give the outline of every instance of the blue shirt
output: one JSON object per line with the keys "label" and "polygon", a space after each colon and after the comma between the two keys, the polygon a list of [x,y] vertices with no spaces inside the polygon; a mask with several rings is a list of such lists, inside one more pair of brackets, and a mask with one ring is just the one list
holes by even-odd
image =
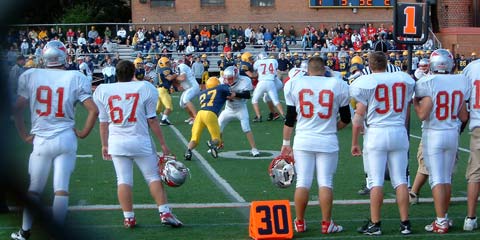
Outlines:
{"label": "blue shirt", "polygon": [[211,111],[213,112],[218,116],[219,113],[223,107],[223,106],[227,100],[227,97],[231,95],[231,91],[229,86],[225,84],[221,84],[213,88],[207,89],[206,89],[200,92],[200,98],[199,96],[200,102],[201,110]]}
{"label": "blue shirt", "polygon": [[158,69],[157,72],[160,76],[159,81],[159,87],[163,87],[167,89],[170,89],[172,84],[172,81],[167,80],[166,76],[173,74],[173,70],[167,67],[163,67]]}
{"label": "blue shirt", "polygon": [[248,78],[248,75],[246,73],[247,71],[254,72],[252,64],[248,62],[242,61],[240,63],[239,71],[239,75],[243,76],[247,76]]}

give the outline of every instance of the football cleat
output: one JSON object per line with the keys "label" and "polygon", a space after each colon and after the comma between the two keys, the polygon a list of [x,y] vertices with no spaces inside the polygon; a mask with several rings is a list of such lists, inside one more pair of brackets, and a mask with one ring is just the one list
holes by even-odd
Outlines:
{"label": "football cleat", "polygon": [[415,205],[419,203],[419,198],[418,194],[416,194],[413,192],[409,192],[409,201],[411,205]]}
{"label": "football cleat", "polygon": [[251,153],[253,157],[258,157],[260,154],[261,153],[257,150],[259,149],[253,148],[252,147]]}
{"label": "football cleat", "polygon": [[367,235],[380,235],[382,234],[381,227],[381,222],[375,223],[374,223],[369,220],[368,220],[364,226],[358,228],[357,231],[358,232]]}
{"label": "football cleat", "polygon": [[175,228],[177,227],[181,227],[183,224],[181,221],[176,218],[176,216],[169,212],[165,213],[160,214],[161,222],[162,224],[171,226]]}
{"label": "football cleat", "polygon": [[333,220],[332,220],[328,222],[326,221],[322,221],[322,233],[324,234],[337,233],[343,231],[343,227],[339,225],[335,224]]}
{"label": "football cleat", "polygon": [[173,125],[168,119],[164,119],[166,120],[162,120],[160,123],[160,125],[164,126]]}
{"label": "football cleat", "polygon": [[294,161],[292,157],[284,155],[280,155],[273,159],[270,164],[268,170],[270,176],[273,184],[281,188],[287,188],[292,184],[295,177]]}
{"label": "football cleat", "polygon": [[449,224],[448,220],[443,221],[439,223],[435,220],[430,224],[425,226],[425,230],[428,232],[432,232],[436,233],[443,234],[447,233],[449,228]]}
{"label": "football cleat", "polygon": [[370,189],[365,185],[366,186],[361,186],[363,187],[359,190],[358,191],[357,193],[360,195],[366,195],[370,194]]}
{"label": "football cleat", "polygon": [[280,114],[276,112],[274,113],[269,113],[269,117],[268,115],[267,121],[269,121],[276,120],[280,118]]}
{"label": "football cleat", "polygon": [[207,145],[210,150],[210,154],[215,158],[218,158],[218,150],[217,146],[214,145],[211,141],[207,141]]}
{"label": "football cleat", "polygon": [[472,219],[467,217],[466,217],[464,221],[464,223],[463,230],[466,231],[473,231],[473,230],[478,228],[477,222],[477,218]]}
{"label": "football cleat", "polygon": [[253,122],[262,122],[262,117],[261,116],[259,117],[255,116],[253,120]]}
{"label": "football cleat", "polygon": [[406,235],[411,234],[412,230],[411,229],[411,225],[409,220],[405,221],[400,223],[400,233],[404,235]]}
{"label": "football cleat", "polygon": [[131,218],[124,218],[124,222],[123,223],[125,228],[134,228],[136,225],[136,221],[135,217]]}
{"label": "football cleat", "polygon": [[301,232],[305,232],[307,230],[306,221],[304,220],[299,220],[295,219],[294,221],[294,225],[295,231],[299,233]]}
{"label": "football cleat", "polygon": [[187,149],[184,155],[185,160],[190,161],[191,161],[192,155],[192,151],[189,149]]}
{"label": "football cleat", "polygon": [[25,231],[22,229],[21,229],[17,232],[15,232],[11,234],[11,239],[16,240],[25,240],[29,238],[30,236],[30,231]]}

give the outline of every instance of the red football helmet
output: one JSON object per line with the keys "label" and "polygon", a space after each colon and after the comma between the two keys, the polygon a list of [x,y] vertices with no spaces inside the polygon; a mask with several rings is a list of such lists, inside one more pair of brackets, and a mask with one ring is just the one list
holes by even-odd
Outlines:
{"label": "red football helmet", "polygon": [[281,188],[286,188],[290,186],[293,182],[295,177],[294,160],[291,156],[285,155],[281,155],[274,158],[271,162],[268,169],[269,174],[272,180],[273,184]]}

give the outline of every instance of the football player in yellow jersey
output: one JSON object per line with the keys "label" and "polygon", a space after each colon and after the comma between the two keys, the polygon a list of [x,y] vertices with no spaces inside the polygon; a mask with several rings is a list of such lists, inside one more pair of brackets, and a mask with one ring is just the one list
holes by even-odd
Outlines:
{"label": "football player in yellow jersey", "polygon": [[335,70],[336,70],[336,61],[333,55],[334,54],[330,52],[327,54],[326,67],[327,65],[330,69]]}
{"label": "football player in yellow jersey", "polygon": [[156,86],[158,91],[159,97],[157,104],[156,113],[160,114],[163,105],[165,107],[160,124],[163,125],[172,125],[168,119],[169,114],[173,111],[173,107],[172,100],[170,94],[170,89],[172,86],[172,82],[176,79],[177,75],[172,71],[170,60],[166,57],[161,57],[158,61],[157,66],[157,70],[159,84]]}
{"label": "football player in yellow jersey", "polygon": [[[201,59],[201,61],[204,67],[204,71],[202,75],[202,79],[201,84],[202,85],[204,85],[209,78],[209,67],[210,63],[208,59],[207,58],[207,54],[202,54]],[[203,86],[201,86],[201,89],[204,89]]]}
{"label": "football player in yellow jersey", "polygon": [[347,53],[345,52],[340,52],[339,55],[338,69],[340,72],[342,76],[342,77],[346,76],[349,70],[350,65],[347,60]]}
{"label": "football player in yellow jersey", "polygon": [[400,68],[400,69],[404,69],[402,67],[403,63],[402,65],[402,60],[403,60],[400,52],[397,51],[395,54],[395,56],[393,64],[394,65]]}
{"label": "football player in yellow jersey", "polygon": [[218,155],[217,148],[222,142],[220,128],[218,120],[218,115],[226,101],[235,97],[235,93],[230,91],[230,86],[226,84],[220,84],[219,78],[211,77],[206,82],[206,90],[201,91],[199,99],[200,99],[200,110],[198,111],[192,127],[192,134],[191,139],[188,145],[188,148],[184,156],[186,160],[191,160],[192,154],[192,150],[197,146],[204,128],[207,128],[210,134],[211,138],[207,143],[211,151],[212,156],[217,159]]}

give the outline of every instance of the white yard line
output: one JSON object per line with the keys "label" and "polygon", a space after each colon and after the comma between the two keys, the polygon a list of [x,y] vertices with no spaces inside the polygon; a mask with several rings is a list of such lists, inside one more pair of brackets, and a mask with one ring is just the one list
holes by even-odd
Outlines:
{"label": "white yard line", "polygon": [[[240,202],[241,203],[246,202],[246,201],[239,193],[235,191],[231,185],[215,171],[215,170],[202,155],[195,150],[191,151],[195,157],[199,160],[201,165],[207,170],[207,174],[211,175],[215,181],[215,183],[224,189],[236,202]],[[170,127],[174,132],[177,136],[183,143],[186,147],[188,144],[188,142],[182,134],[177,128],[172,125],[170,125]]]}
{"label": "white yard line", "polygon": [[[236,202],[234,203],[168,203],[173,208],[190,209],[213,208],[240,208],[249,207],[251,203],[249,202]],[[75,206],[70,206],[69,209],[71,211],[80,211],[113,210],[119,210],[121,209],[120,205],[77,205]],[[351,200],[334,200],[333,203],[335,205],[359,205],[370,204],[370,199],[353,199]],[[154,204],[135,204],[133,209],[156,209],[159,207]],[[464,197],[453,197],[450,202],[466,202],[468,198]],[[421,198],[418,200],[422,203],[433,203],[433,198]],[[396,199],[392,198],[384,199],[384,204],[392,204],[396,203]],[[310,206],[315,206],[319,205],[317,201],[309,201],[308,204]],[[14,211],[20,209],[17,207],[9,206],[10,210]],[[294,206],[294,202],[290,202],[290,206]]]}
{"label": "white yard line", "polygon": [[91,158],[94,156],[90,154],[85,154],[87,155],[76,155],[77,158]]}
{"label": "white yard line", "polygon": [[[458,146],[458,150],[462,151],[463,152],[470,153],[470,150],[465,148],[459,147]],[[418,139],[422,139],[421,138],[420,136],[415,136],[417,135],[410,134],[410,138],[411,137]]]}

